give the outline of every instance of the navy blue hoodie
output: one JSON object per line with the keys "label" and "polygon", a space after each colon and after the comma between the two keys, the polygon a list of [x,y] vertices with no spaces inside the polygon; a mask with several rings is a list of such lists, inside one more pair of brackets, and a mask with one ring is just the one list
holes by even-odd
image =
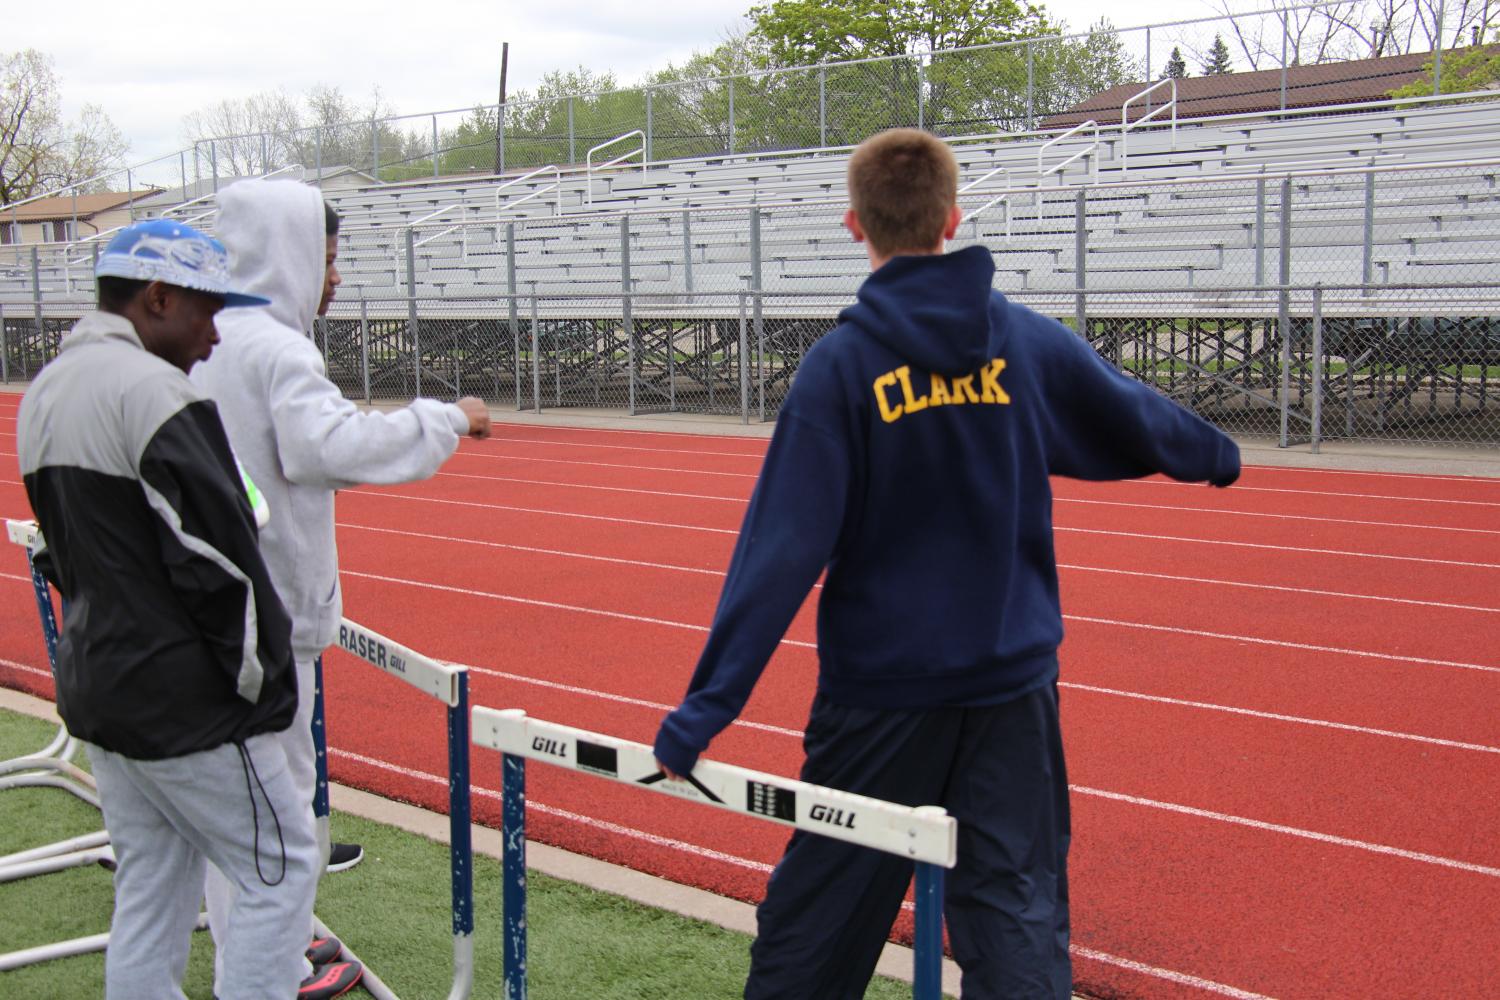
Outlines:
{"label": "navy blue hoodie", "polygon": [[836,328],[810,348],[787,397],[735,549],[709,637],[682,704],[665,718],[654,745],[658,758],[676,773],[688,773],[709,741],[736,717],[812,585],[828,570],[818,608],[819,691],[836,704],[910,710],[1003,703],[1055,681],[1062,627],[1053,544],[1049,474],[1106,481],[1162,473],[1180,480],[1229,485],[1240,473],[1238,446],[1207,422],[1106,364],[1081,337],[1059,323],[1008,301],[992,288],[994,262],[985,247],[971,247],[951,254],[894,258],[869,276]]}

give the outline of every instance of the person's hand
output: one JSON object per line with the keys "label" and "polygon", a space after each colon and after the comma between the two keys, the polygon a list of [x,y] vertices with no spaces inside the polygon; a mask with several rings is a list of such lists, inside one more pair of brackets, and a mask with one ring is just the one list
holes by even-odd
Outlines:
{"label": "person's hand", "polygon": [[469,421],[469,436],[476,439],[484,439],[490,437],[491,431],[491,420],[489,412],[483,401],[476,397],[470,397],[459,398],[456,405],[462,410]]}
{"label": "person's hand", "polygon": [[657,759],[656,763],[661,772],[670,780],[683,780],[682,776],[678,775]]}

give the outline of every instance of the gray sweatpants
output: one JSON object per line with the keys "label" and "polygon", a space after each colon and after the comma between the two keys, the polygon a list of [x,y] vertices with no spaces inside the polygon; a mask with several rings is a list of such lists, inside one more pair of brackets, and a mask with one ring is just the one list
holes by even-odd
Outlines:
{"label": "gray sweatpants", "polygon": [[241,747],[231,744],[182,757],[155,761],[134,760],[90,745],[88,751],[118,866],[114,877],[115,907],[106,959],[106,1000],[184,1000],[181,985],[202,893],[206,861],[211,861],[238,889],[227,919],[232,932],[227,941],[218,1000],[271,1000],[294,997],[299,986],[313,891],[319,871],[315,833],[289,775],[285,755],[274,733],[248,739]]}
{"label": "gray sweatpants", "polygon": [[[315,703],[316,678],[313,660],[298,660],[295,664],[298,682],[298,708],[292,724],[286,729],[273,735],[285,756],[290,783],[296,798],[296,808],[310,826],[314,825],[313,800],[316,788],[316,763],[311,724]],[[224,959],[229,943],[230,912],[237,899],[237,884],[210,863],[203,885],[211,934],[216,946],[215,975],[216,992],[221,1000],[227,1000],[227,995],[217,985],[226,981]],[[306,888],[306,916],[301,951],[305,950],[313,938],[312,915],[318,879],[326,868],[328,844],[320,841],[317,848],[319,861],[314,879]],[[301,961],[299,983],[313,972],[311,964],[303,957]]]}

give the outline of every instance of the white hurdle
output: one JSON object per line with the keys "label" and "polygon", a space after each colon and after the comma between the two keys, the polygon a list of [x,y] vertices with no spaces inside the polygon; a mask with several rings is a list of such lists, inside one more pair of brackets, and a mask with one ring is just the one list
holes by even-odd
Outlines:
{"label": "white hurdle", "polygon": [[701,760],[684,780],[665,779],[649,746],[528,717],[523,711],[476,707],[473,712],[473,742],[502,752],[503,821],[504,997],[508,1000],[526,1000],[525,764],[527,758],[908,858],[915,863],[916,931],[913,994],[915,1000],[938,1000],[941,996],[943,870],[955,866],[957,854],[957,823],[941,806],[909,807],[718,762]]}

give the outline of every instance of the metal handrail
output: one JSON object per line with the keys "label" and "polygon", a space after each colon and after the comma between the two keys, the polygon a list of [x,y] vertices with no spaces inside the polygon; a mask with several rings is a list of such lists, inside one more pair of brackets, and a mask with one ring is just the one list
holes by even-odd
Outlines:
{"label": "metal handrail", "polygon": [[[1120,167],[1122,175],[1128,172],[1128,135],[1131,130],[1144,124],[1169,110],[1171,114],[1171,149],[1176,150],[1177,107],[1178,103],[1176,78],[1167,77],[1149,86],[1126,100],[1122,106]],[[1171,96],[1168,102],[1138,118],[1134,123],[1128,119],[1128,109],[1131,104],[1146,97],[1163,86],[1170,86]]]}
{"label": "metal handrail", "polygon": [[[1060,174],[1074,162],[1083,157],[1089,156],[1092,178],[1096,183],[1098,179],[1098,165],[1099,127],[1097,122],[1090,119],[1062,133],[1045,143],[1037,151],[1037,185],[1039,186],[1044,179],[1054,174]],[[1090,145],[1044,171],[1043,160],[1048,149],[1067,139],[1083,132],[1091,127],[1094,131],[1094,137]]]}
{"label": "metal handrail", "polygon": [[498,223],[502,211],[501,200],[501,192],[510,187],[528,180],[549,171],[553,174],[553,181],[551,185],[535,188],[528,194],[514,202],[509,202],[503,207],[513,208],[553,190],[556,194],[554,214],[560,216],[564,214],[562,202],[561,172],[556,165],[547,165],[535,169],[525,174],[504,182],[495,189],[494,196],[496,219]]}
{"label": "metal handrail", "polygon": [[[977,218],[987,210],[1000,203],[1006,203],[1005,221],[1006,225],[1005,237],[1008,241],[1012,236],[1011,223],[1011,215],[1009,203],[1009,192],[1002,190],[1002,192],[960,218],[960,226],[965,222],[973,222],[974,236],[977,240]],[[982,184],[997,174],[1005,174],[1005,181],[1002,187],[1009,185],[1008,168],[1001,166],[993,169],[980,177],[958,189],[959,197]]]}
{"label": "metal handrail", "polygon": [[638,137],[642,140],[640,146],[600,165],[596,168],[601,171],[620,164],[631,157],[639,154],[642,158],[641,164],[642,176],[646,174],[645,133],[637,128],[591,148],[586,155],[586,195],[589,206],[593,205],[592,190],[592,181],[595,168],[591,158],[596,153],[634,137]]}

